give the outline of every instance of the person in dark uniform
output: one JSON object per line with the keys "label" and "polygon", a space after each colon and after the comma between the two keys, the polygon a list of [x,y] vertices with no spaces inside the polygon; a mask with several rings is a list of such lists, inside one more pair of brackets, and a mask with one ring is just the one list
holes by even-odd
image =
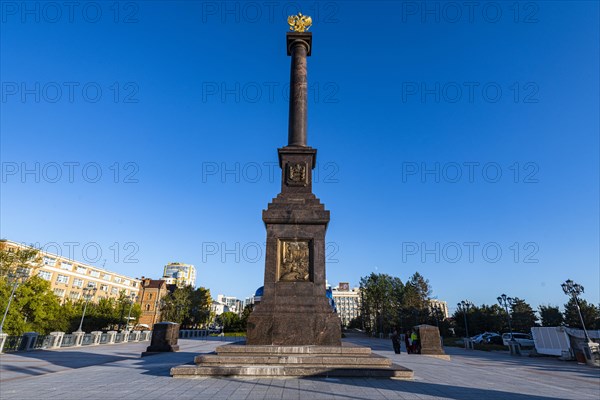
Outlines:
{"label": "person in dark uniform", "polygon": [[393,333],[391,337],[392,342],[394,350],[394,351],[396,354],[400,354],[401,352],[400,336],[397,330],[398,329],[394,329]]}

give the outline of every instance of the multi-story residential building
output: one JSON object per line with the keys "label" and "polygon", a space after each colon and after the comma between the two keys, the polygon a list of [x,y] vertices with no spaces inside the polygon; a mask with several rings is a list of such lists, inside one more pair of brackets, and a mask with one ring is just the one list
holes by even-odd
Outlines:
{"label": "multi-story residential building", "polygon": [[220,303],[225,304],[230,312],[233,312],[241,315],[241,314],[243,310],[243,305],[242,301],[232,296],[226,296],[219,294],[217,297],[217,302]]}
{"label": "multi-story residential building", "polygon": [[152,329],[155,323],[161,322],[161,316],[162,300],[170,291],[168,286],[165,280],[155,280],[148,278],[142,277],[141,282],[141,290],[139,300],[142,313],[139,320],[139,324],[147,325],[148,327]]}
{"label": "multi-story residential building", "polygon": [[360,313],[360,289],[357,287],[350,289],[349,283],[345,282],[340,282],[337,288],[332,288],[332,294],[336,305],[337,311],[343,326],[348,326],[350,321],[358,317]]}
{"label": "multi-story residential building", "polygon": [[164,271],[162,279],[166,281],[168,285],[174,284],[180,287],[191,285],[194,288],[196,284],[196,270],[194,265],[181,263],[177,262],[171,262],[164,267]]}
{"label": "multi-story residential building", "polygon": [[429,307],[432,311],[436,309],[438,309],[443,317],[443,319],[447,319],[449,316],[448,308],[447,306],[447,302],[436,299],[429,299]]}
{"label": "multi-story residential building", "polygon": [[227,305],[223,303],[217,301],[213,301],[211,304],[211,313],[215,315],[213,316],[218,316],[224,313],[224,312],[228,312],[230,311]]}
{"label": "multi-story residential building", "polygon": [[[121,292],[128,296],[139,296],[140,288],[140,280],[98,267],[74,260],[39,249],[40,263],[39,268],[29,268],[29,274],[36,274],[50,283],[51,289],[64,303],[67,299],[75,301],[83,297],[83,288],[91,286],[97,289],[91,301],[96,302],[102,298],[118,298]],[[7,240],[1,241],[9,250],[18,248],[25,249],[33,247]]]}

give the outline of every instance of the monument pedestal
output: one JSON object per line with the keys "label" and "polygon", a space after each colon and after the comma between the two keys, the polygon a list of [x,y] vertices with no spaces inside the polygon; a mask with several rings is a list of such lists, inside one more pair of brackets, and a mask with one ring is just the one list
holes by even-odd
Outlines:
{"label": "monument pedestal", "polygon": [[326,297],[325,278],[325,234],[330,218],[330,213],[312,192],[312,173],[316,160],[316,149],[305,146],[287,146],[279,150],[279,163],[282,170],[282,191],[263,212],[263,220],[267,230],[264,290],[261,303],[256,305],[248,320],[247,341],[248,345],[274,345],[279,346],[312,345],[339,346],[341,342],[341,321],[330,305]]}
{"label": "monument pedestal", "polygon": [[331,377],[360,377],[412,379],[413,371],[393,363],[387,358],[373,354],[370,348],[346,344],[339,346],[274,346],[248,345],[236,343],[218,347],[215,354],[200,355],[195,357],[196,366],[184,365],[172,368],[170,372],[172,377],[181,378],[189,378],[209,376],[258,377],[304,377],[308,376]]}

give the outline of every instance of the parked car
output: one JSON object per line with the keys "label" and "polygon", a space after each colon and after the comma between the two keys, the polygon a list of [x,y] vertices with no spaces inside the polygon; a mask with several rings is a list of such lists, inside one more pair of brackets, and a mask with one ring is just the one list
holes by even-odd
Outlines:
{"label": "parked car", "polygon": [[497,333],[491,332],[484,332],[484,333],[471,337],[471,339],[473,342],[474,343],[487,343],[487,339],[490,337],[497,336],[501,336]]}
{"label": "parked car", "polygon": [[485,343],[490,344],[503,345],[503,340],[501,336],[499,335],[492,335],[494,336],[489,336],[489,337],[485,339]]}
{"label": "parked car", "polygon": [[[532,347],[534,346],[534,342],[531,335],[523,333],[513,333],[512,336],[513,340],[514,340],[522,346],[527,347]],[[508,343],[511,339],[511,334],[509,333],[504,333],[502,336],[503,343],[506,347],[510,343]]]}

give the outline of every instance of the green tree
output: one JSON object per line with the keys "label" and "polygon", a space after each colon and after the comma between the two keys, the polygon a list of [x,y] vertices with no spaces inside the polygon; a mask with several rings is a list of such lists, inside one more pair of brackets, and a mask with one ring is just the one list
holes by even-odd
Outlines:
{"label": "green tree", "polygon": [[396,324],[403,287],[402,283],[399,279],[386,274],[378,274],[372,273],[368,276],[361,278],[360,283],[362,310],[365,322],[365,328],[370,332],[389,332],[392,325]]}
{"label": "green tree", "polygon": [[416,272],[408,279],[405,285],[402,296],[402,319],[407,321],[406,325],[411,326],[429,322],[430,316],[429,299],[431,295],[432,291],[428,280],[423,277],[420,273]]}
{"label": "green tree", "polygon": [[249,304],[244,307],[242,314],[240,318],[240,326],[242,331],[246,331],[247,327],[247,321],[254,308],[254,304]]}
{"label": "green tree", "polygon": [[563,324],[564,320],[563,314],[560,311],[558,306],[544,305],[540,305],[538,308],[542,326],[547,327],[560,326]]}
{"label": "green tree", "polygon": [[[500,332],[508,330],[508,326],[507,315],[504,309],[497,304],[489,305],[482,304],[481,306],[472,306],[467,316],[468,322],[469,335],[473,336],[487,331],[490,332]],[[455,313],[456,327],[458,333],[464,333],[464,326],[462,313]],[[460,314],[460,319],[458,319]]]}
{"label": "green tree", "polygon": [[203,287],[200,287],[189,293],[190,299],[190,307],[188,315],[184,320],[183,324],[191,328],[197,328],[207,323],[210,318],[210,308],[212,301],[210,290]]}
{"label": "green tree", "polygon": [[[586,329],[600,329],[600,309],[592,304],[589,304],[585,299],[579,299],[579,305]],[[581,320],[578,313],[576,304],[574,299],[570,298],[568,302],[564,306],[564,321],[567,326],[574,328],[582,328]]]}
{"label": "green tree", "polygon": [[529,333],[532,327],[536,326],[538,319],[534,311],[531,306],[522,299],[518,298],[515,298],[512,305],[511,310],[511,322],[514,332],[520,332]]}
{"label": "green tree", "polygon": [[[19,335],[28,331],[34,331],[42,334],[46,334],[54,330],[63,329],[68,326],[65,321],[60,319],[60,311],[61,307],[59,299],[50,289],[50,285],[47,281],[35,276],[17,287],[13,300],[8,312],[3,331],[11,335]],[[12,288],[12,286],[6,278],[0,278],[0,310],[5,311]]]}
{"label": "green tree", "polygon": [[41,266],[41,257],[38,250],[32,247],[30,248],[21,248],[9,246],[6,240],[0,240],[0,276],[5,278],[13,276],[18,273],[25,274],[25,273],[29,276],[35,275],[35,271]]}
{"label": "green tree", "polygon": [[190,316],[191,309],[193,288],[189,285],[184,287],[175,289],[173,293],[170,293],[164,297],[164,303],[161,312],[161,321],[168,321],[182,324],[186,318]]}
{"label": "green tree", "polygon": [[225,312],[216,317],[217,323],[223,327],[224,332],[238,332],[242,331],[241,326],[241,322],[240,318],[236,313],[232,312]]}

